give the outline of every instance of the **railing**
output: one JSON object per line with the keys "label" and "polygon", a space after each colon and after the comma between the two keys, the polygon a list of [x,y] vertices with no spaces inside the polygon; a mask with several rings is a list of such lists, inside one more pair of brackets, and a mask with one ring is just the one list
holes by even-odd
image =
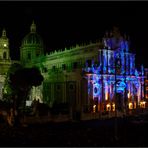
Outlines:
{"label": "railing", "polygon": [[0,59],[0,62],[11,62],[11,60],[9,59]]}

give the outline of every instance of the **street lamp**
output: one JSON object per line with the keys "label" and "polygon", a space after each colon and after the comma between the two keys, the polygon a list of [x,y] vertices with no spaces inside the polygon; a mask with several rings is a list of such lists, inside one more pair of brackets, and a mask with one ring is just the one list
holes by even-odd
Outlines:
{"label": "street lamp", "polygon": [[116,77],[117,71],[117,64],[118,60],[115,56],[115,133],[114,137],[115,135],[115,140],[118,140],[118,134],[117,127],[118,129],[117,124],[117,97],[116,92],[117,94],[116,85],[119,81],[119,79],[118,81]]}
{"label": "street lamp", "polygon": [[126,66],[126,59],[127,61],[125,50],[124,51],[124,62],[125,60],[124,65],[124,74],[125,78],[124,81],[126,85],[125,90],[124,98],[125,112],[125,116],[127,113],[127,106],[128,100],[127,93],[127,89],[126,76],[127,67]]}

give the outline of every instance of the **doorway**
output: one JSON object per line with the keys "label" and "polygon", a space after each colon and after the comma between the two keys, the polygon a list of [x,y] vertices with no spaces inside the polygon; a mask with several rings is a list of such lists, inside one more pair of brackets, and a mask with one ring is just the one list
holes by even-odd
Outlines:
{"label": "doorway", "polygon": [[124,107],[123,102],[124,98],[122,93],[117,93],[116,96],[116,102],[117,110],[119,111],[123,111],[123,105]]}

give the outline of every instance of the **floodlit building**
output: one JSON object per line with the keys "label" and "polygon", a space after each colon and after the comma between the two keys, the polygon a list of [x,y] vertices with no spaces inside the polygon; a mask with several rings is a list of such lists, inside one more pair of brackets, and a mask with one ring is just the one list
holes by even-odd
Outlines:
{"label": "floodlit building", "polygon": [[3,93],[3,88],[6,74],[8,70],[11,65],[10,53],[9,48],[9,41],[6,35],[6,31],[4,28],[2,31],[2,36],[0,38],[0,100],[2,99]]}
{"label": "floodlit building", "polygon": [[[142,65],[140,71],[137,70],[135,66],[135,55],[131,52],[129,44],[129,40],[127,36],[122,36],[119,30],[115,26],[111,33],[106,33],[102,40],[98,42],[84,45],[77,45],[68,49],[67,48],[56,51],[52,51],[45,55],[44,52],[44,44],[42,39],[37,32],[35,23],[33,22],[30,28],[30,33],[25,36],[22,42],[20,49],[20,61],[24,66],[29,67],[36,66],[40,69],[43,76],[44,76],[44,80],[41,86],[32,89],[32,92],[30,96],[30,100],[38,99],[42,102],[46,103],[52,107],[54,103],[60,104],[65,103],[69,104],[70,107],[73,112],[102,112],[106,111],[113,112],[117,109],[122,112],[127,109],[135,109],[140,107],[145,108],[144,93],[144,68]],[[1,55],[5,56],[3,51]]]}
{"label": "floodlit building", "polygon": [[139,73],[135,66],[135,54],[131,53],[130,50],[128,37],[122,37],[118,28],[114,28],[112,33],[106,33],[102,41],[81,46],[77,45],[71,48],[57,51],[53,51],[46,55],[43,54],[44,45],[41,37],[37,34],[36,29],[36,25],[33,23],[31,26],[30,33],[23,39],[21,49],[20,47],[21,55],[21,61],[23,65],[30,66],[38,66],[41,70],[44,77],[43,85],[38,88],[34,88],[32,92],[32,98],[37,98],[48,103],[51,107],[54,102],[59,103],[69,103],[73,110],[77,111],[78,110],[97,112],[100,111],[114,111],[116,106],[120,111],[127,107],[130,109],[134,109],[141,105],[141,102],[144,97],[144,69],[142,65]]}
{"label": "floodlit building", "polygon": [[148,99],[148,68],[145,68],[145,77],[146,75],[145,80],[145,98]]}

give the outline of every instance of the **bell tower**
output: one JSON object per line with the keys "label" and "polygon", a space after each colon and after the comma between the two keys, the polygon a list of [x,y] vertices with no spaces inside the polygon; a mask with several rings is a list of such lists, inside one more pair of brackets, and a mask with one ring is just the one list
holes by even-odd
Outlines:
{"label": "bell tower", "polygon": [[4,28],[2,31],[2,36],[0,38],[0,61],[3,61],[10,60],[9,44],[9,41],[6,35],[6,31]]}
{"label": "bell tower", "polygon": [[7,73],[9,68],[11,65],[10,55],[9,48],[9,41],[6,35],[6,31],[4,28],[2,31],[2,34],[0,38],[0,101],[3,97],[3,90],[5,78],[6,73]]}

